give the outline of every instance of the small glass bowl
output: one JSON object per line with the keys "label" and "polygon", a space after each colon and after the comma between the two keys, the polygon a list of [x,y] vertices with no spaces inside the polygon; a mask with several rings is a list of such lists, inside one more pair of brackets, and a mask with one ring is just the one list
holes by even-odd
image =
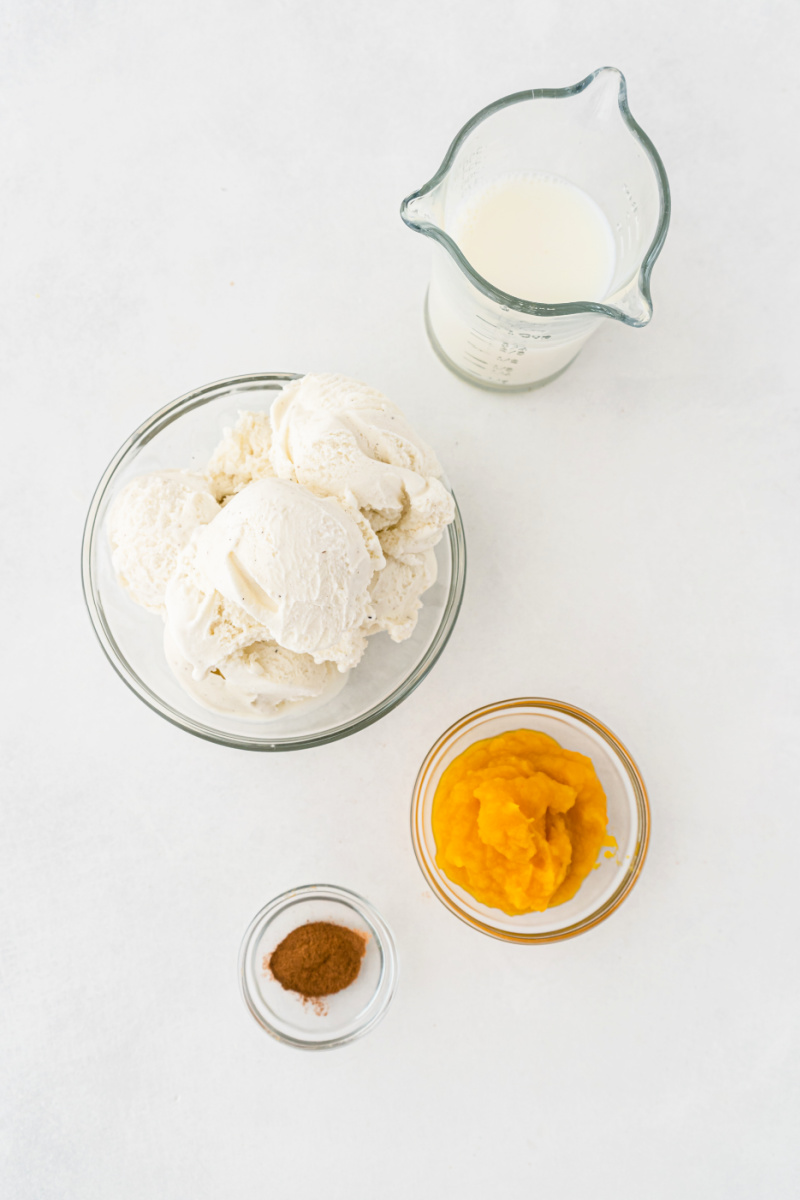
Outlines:
{"label": "small glass bowl", "polygon": [[445,648],[460,610],[466,577],[466,547],[459,509],[436,549],[438,580],[426,592],[413,635],[398,645],[382,632],[371,637],[364,657],[340,691],[325,702],[270,721],[249,721],[208,711],[184,691],[167,664],[163,648],[163,621],[136,604],[116,579],[105,525],[109,506],[125,485],[138,474],[181,467],[201,474],[225,427],[234,425],[240,410],[266,411],[285,385],[301,376],[290,374],[254,374],[230,378],[198,389],[165,406],[140,426],[122,446],[101,478],[87,516],[82,549],[83,594],[97,638],[118,675],[145,704],[173,724],[201,738],[232,747],[260,751],[286,751],[328,743],[361,730],[391,711],[421,683]]}
{"label": "small glass bowl", "polygon": [[[290,1045],[307,1049],[327,1049],[350,1042],[370,1031],[385,1015],[396,987],[398,968],[394,941],[391,931],[379,914],[366,900],[351,891],[331,885],[309,885],[285,892],[268,903],[251,922],[242,942],[239,961],[240,981],[245,1002],[258,1023],[275,1038]],[[297,927],[313,921],[324,921],[343,925],[369,936],[359,975],[350,986],[318,1002],[306,999],[283,988],[271,974],[267,966],[269,956],[285,937]]]}
{"label": "small glass bowl", "polygon": [[[502,940],[523,943],[545,943],[566,939],[587,931],[610,915],[627,898],[641,871],[648,848],[650,816],[646,787],[632,758],[610,730],[592,716],[568,704],[548,699],[520,698],[492,704],[468,714],[445,731],[426,756],[415,782],[411,814],[412,840],[419,865],[435,895],[454,914],[475,929]],[[608,798],[608,833],[616,837],[617,849],[610,858],[603,849],[595,866],[571,900],[544,911],[512,916],[478,902],[466,891],[454,883],[438,868],[431,821],[434,793],[444,770],[458,755],[475,742],[520,728],[532,729],[553,737],[562,747],[589,756]]]}

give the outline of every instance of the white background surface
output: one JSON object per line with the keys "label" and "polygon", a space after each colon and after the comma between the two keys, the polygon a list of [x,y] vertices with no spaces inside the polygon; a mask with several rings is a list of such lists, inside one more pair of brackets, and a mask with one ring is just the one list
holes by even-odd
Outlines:
{"label": "white background surface", "polygon": [[[0,1190],[4,1198],[350,1197],[387,1200],[514,1195],[632,1200],[789,1198],[798,1195],[797,1092],[798,592],[796,13],[791,4],[685,0],[646,5],[610,0],[339,2],[11,0],[3,6],[2,286],[4,747],[2,756]],[[307,753],[261,757],[201,743],[158,719],[119,683],[95,642],[79,591],[79,547],[84,515],[103,467],[133,427],[172,397],[221,376],[257,370],[340,370],[386,390],[437,448],[460,498],[471,556],[465,606],[449,648],[419,692],[383,721],[345,742]],[[513,398],[489,396],[449,376],[426,344],[421,313],[430,248],[400,223],[399,201],[431,176],[460,124],[486,103],[520,88],[571,84],[606,62],[626,71],[632,111],[661,151],[673,186],[674,221],[653,280],[655,320],[644,332],[608,324],[564,376],[541,393]],[[460,925],[427,892],[410,847],[407,810],[415,771],[434,737],[471,707],[521,693],[566,699],[600,716],[632,750],[650,789],[654,834],[642,880],[613,919],[577,940],[537,949],[499,944]],[[396,930],[402,984],[385,1023],[361,1042],[329,1054],[306,1054],[272,1043],[247,1013],[236,988],[237,945],[253,913],[279,890],[310,881],[335,881],[369,896]]]}

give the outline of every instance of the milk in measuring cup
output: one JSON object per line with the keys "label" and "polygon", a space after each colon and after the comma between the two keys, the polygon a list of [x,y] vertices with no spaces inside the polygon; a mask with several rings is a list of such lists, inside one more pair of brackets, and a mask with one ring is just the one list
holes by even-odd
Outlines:
{"label": "milk in measuring cup", "polygon": [[602,300],[611,286],[616,252],[612,230],[602,210],[590,196],[576,186],[551,176],[530,175],[502,179],[462,206],[454,215],[451,236],[474,269],[495,287],[518,298],[543,303],[567,303],[571,301]]}
{"label": "milk in measuring cup", "polygon": [[[604,300],[611,288],[616,262],[615,242],[611,227],[599,205],[584,190],[556,176],[532,173],[501,178],[477,194],[470,195],[446,221],[446,230],[475,271],[494,287],[521,300],[553,304]],[[553,376],[573,359],[597,323],[585,317],[540,318],[535,325],[509,307],[483,306],[479,294],[465,291],[448,263],[440,262],[428,296],[428,324],[434,340],[452,363],[471,376],[491,386],[524,386]]]}

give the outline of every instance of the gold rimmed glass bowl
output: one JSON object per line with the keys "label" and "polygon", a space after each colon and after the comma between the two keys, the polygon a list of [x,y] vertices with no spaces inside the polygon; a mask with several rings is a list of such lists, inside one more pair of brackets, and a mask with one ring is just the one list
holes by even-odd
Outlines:
{"label": "gold rimmed glass bowl", "polygon": [[[444,732],[425,757],[414,787],[411,820],[413,845],[420,867],[436,897],[456,916],[479,931],[509,942],[543,943],[566,939],[592,928],[614,912],[629,894],[642,869],[648,847],[650,819],[649,805],[644,782],[631,756],[611,731],[594,717],[566,703],[548,699],[520,698],[489,705],[466,715]],[[436,845],[432,828],[432,807],[437,786],[447,766],[472,743],[524,727],[550,735],[563,747],[589,756],[608,798],[608,831],[616,840],[617,848],[609,858],[602,849],[596,865],[571,900],[540,912],[511,916],[482,904],[448,878],[436,863]]]}

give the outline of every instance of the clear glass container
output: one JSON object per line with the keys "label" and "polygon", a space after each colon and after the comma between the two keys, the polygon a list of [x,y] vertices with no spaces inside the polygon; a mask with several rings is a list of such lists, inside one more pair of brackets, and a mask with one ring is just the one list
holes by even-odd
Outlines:
{"label": "clear glass container", "polygon": [[202,472],[225,427],[234,425],[241,410],[266,411],[283,387],[299,376],[290,374],[253,374],[228,379],[197,389],[165,406],[140,426],[122,446],[100,480],[87,516],[82,549],[83,592],[96,635],[117,674],[145,704],[170,722],[197,736],[232,747],[261,751],[297,750],[337,740],[370,725],[402,702],[428,674],[446,645],[460,610],[466,578],[466,550],[463,527],[456,503],[456,515],[436,549],[438,579],[425,593],[416,629],[410,638],[396,645],[384,632],[372,636],[360,665],[351,671],[344,688],[321,705],[261,723],[209,712],[184,691],[167,664],[163,648],[163,620],[135,603],[116,579],[104,520],[112,501],[135,475],[177,467]]}
{"label": "clear glass container", "polygon": [[[246,931],[240,950],[239,967],[240,984],[246,1005],[259,1024],[275,1038],[298,1048],[327,1049],[353,1041],[375,1027],[386,1013],[397,984],[398,966],[394,940],[390,929],[378,912],[363,898],[346,889],[330,885],[309,885],[285,892],[271,901],[258,913]],[[366,935],[366,949],[358,976],[350,986],[318,1002],[310,1001],[282,987],[269,971],[269,956],[286,936],[299,926],[318,921],[339,924]]]}
{"label": "clear glass container", "polygon": [[[434,177],[402,203],[401,215],[408,227],[435,242],[431,280],[426,302],[426,324],[433,347],[447,366],[470,382],[497,391],[525,390],[552,380],[567,367],[602,321],[609,318],[633,327],[645,326],[653,316],[649,277],[665,240],[670,216],[670,192],[665,169],[652,142],[633,119],[628,106],[625,78],[616,68],[603,67],[572,87],[523,91],[506,97],[482,109],[458,133]],[[452,237],[454,220],[460,209],[500,179],[543,174],[577,186],[600,207],[610,226],[615,246],[614,274],[605,298],[543,304],[504,293],[474,269]]]}
{"label": "clear glass container", "polygon": [[[434,894],[455,915],[475,929],[505,941],[530,944],[551,942],[577,936],[606,919],[626,899],[640,874],[647,853],[650,825],[649,804],[644,782],[631,756],[609,729],[591,715],[566,703],[548,699],[522,698],[492,704],[466,715],[443,733],[427,755],[418,774],[413,793],[411,819],[413,846],[421,869]],[[551,735],[562,747],[590,757],[607,797],[608,831],[617,840],[616,852],[601,850],[597,863],[572,899],[543,911],[512,916],[482,904],[446,876],[436,864],[436,846],[431,823],[433,801],[437,785],[446,767],[472,743],[523,727]]]}

